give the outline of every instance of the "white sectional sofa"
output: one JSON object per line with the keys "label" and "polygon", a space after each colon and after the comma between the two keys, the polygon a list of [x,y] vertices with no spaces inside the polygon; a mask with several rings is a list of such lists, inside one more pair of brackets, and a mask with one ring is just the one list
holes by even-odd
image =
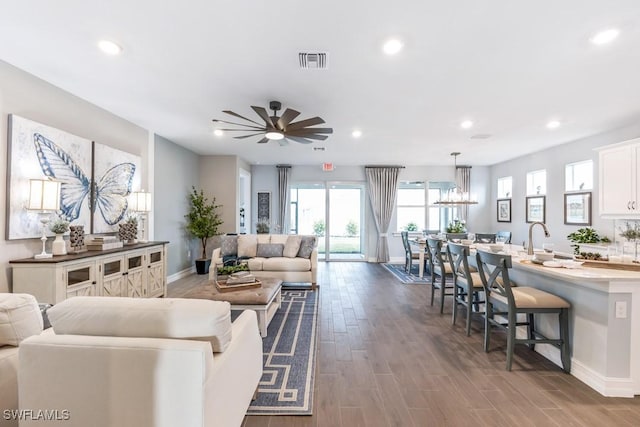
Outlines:
{"label": "white sectional sofa", "polygon": [[[73,297],[58,304],[47,311],[55,334],[32,336],[21,343],[19,355],[19,407],[26,410],[64,409],[59,424],[64,426],[125,427],[237,427],[241,425],[262,374],[262,340],[259,333],[255,311],[246,310],[231,324],[229,303],[194,299],[146,299],[95,297]],[[20,426],[39,426],[42,421],[26,420]]]}
{"label": "white sectional sofa", "polygon": [[18,411],[18,383],[19,347],[27,337],[40,334],[43,330],[43,319],[37,301],[32,295],[24,294],[1,293],[0,298],[0,427],[18,427],[18,419],[12,415],[12,411]]}
{"label": "white sectional sofa", "polygon": [[317,238],[312,236],[271,234],[249,234],[234,236],[222,236],[222,245],[213,251],[210,277],[213,277],[213,269],[218,266],[222,266],[227,259],[246,259],[250,270],[257,276],[277,278],[285,282],[292,282],[311,283],[312,289],[316,289],[317,277]]}

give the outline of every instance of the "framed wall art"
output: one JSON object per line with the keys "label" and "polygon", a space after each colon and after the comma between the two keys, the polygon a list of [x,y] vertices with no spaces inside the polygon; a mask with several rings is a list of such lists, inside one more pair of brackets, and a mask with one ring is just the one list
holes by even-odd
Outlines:
{"label": "framed wall art", "polygon": [[271,192],[259,191],[257,194],[257,217],[258,221],[265,222],[269,222],[271,218]]}
{"label": "framed wall art", "polygon": [[539,222],[545,222],[545,204],[546,196],[526,196],[526,223]]}
{"label": "framed wall art", "polygon": [[511,199],[510,198],[506,199],[497,199],[497,222],[511,222]]}
{"label": "framed wall art", "polygon": [[590,226],[592,221],[591,214],[591,192],[581,192],[577,193],[568,193],[564,195],[564,223],[568,225],[581,225]]}

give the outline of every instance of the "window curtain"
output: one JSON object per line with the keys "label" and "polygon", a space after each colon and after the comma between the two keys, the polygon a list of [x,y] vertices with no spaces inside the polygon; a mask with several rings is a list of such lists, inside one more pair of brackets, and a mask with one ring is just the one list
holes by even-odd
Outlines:
{"label": "window curtain", "polygon": [[[466,193],[470,195],[470,182],[471,166],[456,166],[456,184],[459,188],[462,193]],[[467,222],[468,218],[469,209],[469,205],[462,205],[459,210],[460,214],[460,220]]]}
{"label": "window curtain", "polygon": [[389,262],[388,233],[390,222],[396,203],[398,178],[401,167],[366,167],[365,171],[367,181],[368,193],[373,213],[378,234],[378,239],[376,253],[376,262]]}
{"label": "window curtain", "polygon": [[279,199],[277,225],[281,234],[289,234],[289,225],[287,220],[287,216],[290,205],[290,195],[289,186],[291,169],[291,165],[277,165],[278,173],[278,191]]}

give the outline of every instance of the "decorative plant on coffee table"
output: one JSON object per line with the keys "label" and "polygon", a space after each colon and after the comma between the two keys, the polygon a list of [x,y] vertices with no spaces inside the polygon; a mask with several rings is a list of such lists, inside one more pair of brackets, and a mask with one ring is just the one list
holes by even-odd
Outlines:
{"label": "decorative plant on coffee table", "polygon": [[208,239],[218,234],[218,227],[223,223],[217,210],[222,205],[215,205],[215,196],[212,202],[209,202],[202,189],[198,190],[192,186],[192,191],[189,195],[190,210],[185,217],[187,221],[186,226],[186,230],[192,235],[201,240],[202,249],[201,258],[196,259],[196,269],[198,274],[208,274],[211,259],[208,259],[206,250]]}
{"label": "decorative plant on coffee table", "polygon": [[225,280],[231,275],[238,272],[243,271],[249,271],[248,263],[238,263],[240,264],[225,265],[217,268],[216,280],[220,281]]}

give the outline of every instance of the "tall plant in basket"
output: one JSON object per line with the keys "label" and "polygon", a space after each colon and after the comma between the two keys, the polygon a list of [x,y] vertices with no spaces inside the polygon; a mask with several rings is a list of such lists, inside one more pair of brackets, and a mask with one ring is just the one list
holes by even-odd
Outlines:
{"label": "tall plant in basket", "polygon": [[186,230],[196,238],[200,239],[202,248],[201,258],[196,259],[196,268],[198,274],[207,274],[212,260],[207,258],[207,254],[206,250],[208,239],[218,234],[218,227],[223,223],[217,210],[221,205],[215,205],[215,196],[211,203],[205,195],[202,189],[198,191],[195,187],[192,187],[192,191],[189,195],[190,210],[185,217],[187,221],[186,226]]}

